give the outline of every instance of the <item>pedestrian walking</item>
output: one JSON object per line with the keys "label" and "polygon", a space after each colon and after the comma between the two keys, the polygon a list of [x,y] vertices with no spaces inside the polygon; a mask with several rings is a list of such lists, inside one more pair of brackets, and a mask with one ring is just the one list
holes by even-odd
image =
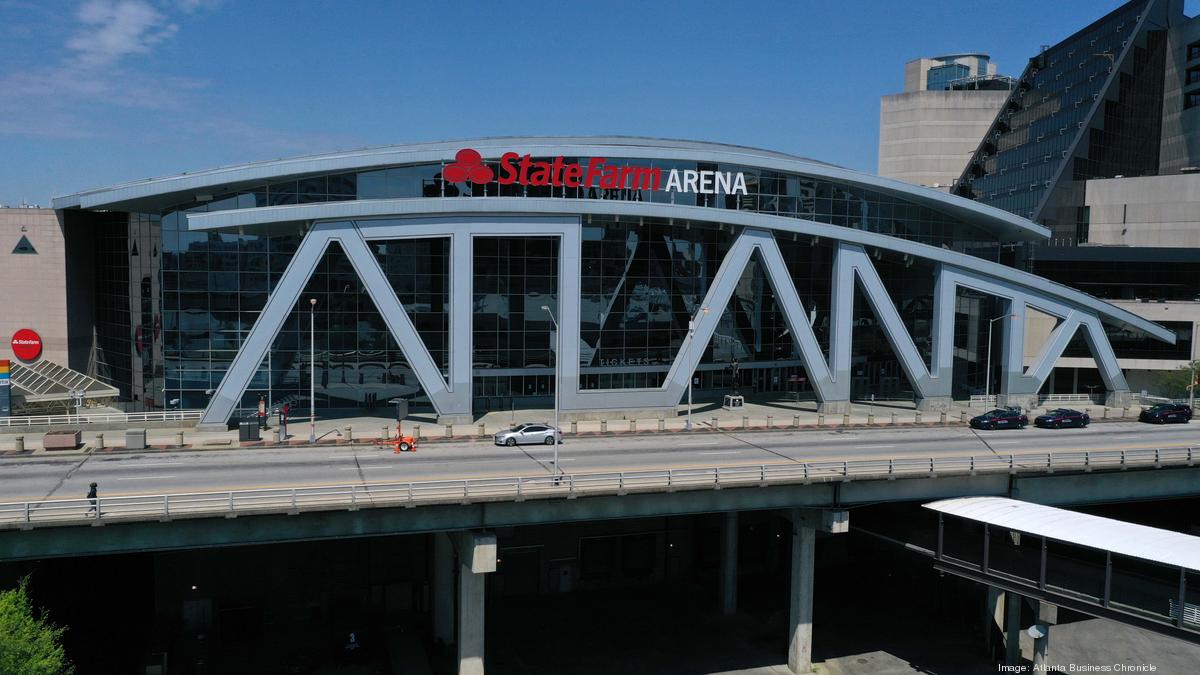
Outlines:
{"label": "pedestrian walking", "polygon": [[89,488],[90,488],[86,498],[90,501],[90,506],[87,513],[90,517],[94,512],[99,517],[98,503],[97,482],[91,482]]}
{"label": "pedestrian walking", "polygon": [[290,413],[290,403],[284,403],[280,410],[280,438],[285,441],[288,437],[287,428],[288,417]]}

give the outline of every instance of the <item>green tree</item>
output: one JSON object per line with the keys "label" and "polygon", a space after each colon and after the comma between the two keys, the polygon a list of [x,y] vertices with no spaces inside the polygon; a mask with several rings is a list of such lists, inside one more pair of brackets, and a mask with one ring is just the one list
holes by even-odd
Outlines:
{"label": "green tree", "polygon": [[28,576],[21,580],[16,588],[0,592],[0,675],[67,675],[74,670],[67,657],[60,640],[66,629],[55,627],[44,612],[36,612],[27,593]]}
{"label": "green tree", "polygon": [[[1193,370],[1200,376],[1200,360],[1181,366],[1177,370],[1165,371],[1158,371],[1154,373],[1152,381],[1152,389],[1149,394],[1175,399],[1187,398],[1189,394],[1188,386],[1191,382]],[[1200,390],[1196,393],[1200,396]]]}

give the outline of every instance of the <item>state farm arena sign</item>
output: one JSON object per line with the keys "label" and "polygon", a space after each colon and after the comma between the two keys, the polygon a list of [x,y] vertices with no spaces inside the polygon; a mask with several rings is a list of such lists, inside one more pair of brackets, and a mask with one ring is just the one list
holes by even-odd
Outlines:
{"label": "state farm arena sign", "polygon": [[40,336],[34,331],[30,329],[24,328],[17,331],[13,336],[11,340],[11,349],[15,356],[20,360],[29,362],[34,361],[41,355],[42,349],[42,341]]}
{"label": "state farm arena sign", "polygon": [[562,155],[547,161],[514,152],[506,152],[500,155],[496,168],[485,163],[479,151],[467,148],[457,151],[454,161],[443,168],[443,180],[458,183],[488,184],[494,181],[502,185],[545,186],[638,192],[645,190],[684,193],[746,195],[747,188],[744,173],[709,170],[669,169],[658,167],[610,164],[604,157],[587,158],[586,163],[566,160]]}

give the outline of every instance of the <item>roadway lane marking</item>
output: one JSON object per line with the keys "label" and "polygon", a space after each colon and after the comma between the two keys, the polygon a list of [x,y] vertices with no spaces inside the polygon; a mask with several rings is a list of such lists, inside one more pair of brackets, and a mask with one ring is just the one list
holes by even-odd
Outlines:
{"label": "roadway lane marking", "polygon": [[116,479],[118,480],[138,480],[161,479],[167,479],[176,478],[176,475],[158,475],[156,476],[148,476],[126,477],[122,477]]}
{"label": "roadway lane marking", "polygon": [[703,455],[734,455],[743,453],[739,450],[728,450],[724,451],[701,451],[696,454]]}
{"label": "roadway lane marking", "polygon": [[876,449],[889,448],[896,447],[896,444],[882,444],[878,445],[870,445],[852,446],[856,449]]}
{"label": "roadway lane marking", "polygon": [[152,467],[171,466],[178,466],[179,462],[159,462],[157,463],[135,464],[120,468],[128,468],[139,469]]}

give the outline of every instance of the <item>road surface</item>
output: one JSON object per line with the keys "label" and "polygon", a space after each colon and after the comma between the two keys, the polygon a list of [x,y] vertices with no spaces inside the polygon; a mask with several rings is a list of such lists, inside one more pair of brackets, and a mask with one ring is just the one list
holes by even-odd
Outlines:
{"label": "road surface", "polygon": [[[84,497],[91,481],[98,482],[101,496],[135,495],[518,476],[544,476],[553,472],[553,446],[498,447],[485,442],[429,443],[415,453],[392,454],[390,448],[344,447],[273,449],[246,449],[52,456],[0,458],[0,502]],[[669,468],[754,466],[817,461],[998,455],[1200,446],[1200,424],[1157,426],[1122,422],[1095,424],[1087,429],[976,431],[963,427],[912,429],[860,429],[840,431],[703,432],[621,437],[569,438],[560,447],[560,463],[563,473],[665,470]]]}

